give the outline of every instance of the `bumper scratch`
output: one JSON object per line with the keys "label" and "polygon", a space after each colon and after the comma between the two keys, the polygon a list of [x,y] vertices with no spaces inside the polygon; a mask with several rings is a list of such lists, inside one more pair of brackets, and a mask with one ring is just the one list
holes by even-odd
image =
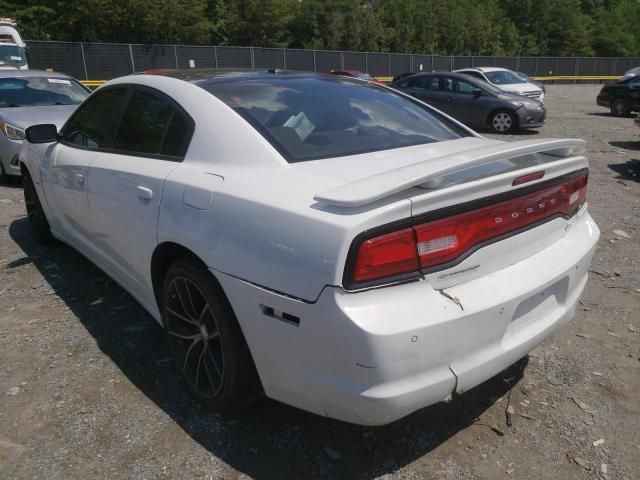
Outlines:
{"label": "bumper scratch", "polygon": [[460,300],[456,297],[450,295],[443,289],[441,289],[437,291],[460,307],[463,312],[464,308]]}

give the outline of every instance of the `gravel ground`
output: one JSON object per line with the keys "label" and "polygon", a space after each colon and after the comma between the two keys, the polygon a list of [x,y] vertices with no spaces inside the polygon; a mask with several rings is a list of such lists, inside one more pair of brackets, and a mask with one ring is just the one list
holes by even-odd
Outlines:
{"label": "gravel ground", "polygon": [[640,472],[640,213],[640,132],[630,118],[613,118],[594,103],[599,86],[549,86],[547,101],[550,118],[543,129],[509,138],[574,137],[587,139],[591,170],[588,197],[591,211],[602,231],[589,282],[574,321],[520,362],[477,388],[447,403],[427,408],[384,428],[363,428],[322,418],[266,399],[234,419],[204,413],[182,389],[161,330],[133,299],[76,252],[64,246],[40,247],[32,241],[19,186],[0,186],[0,479],[139,478],[436,478],[638,479]]}

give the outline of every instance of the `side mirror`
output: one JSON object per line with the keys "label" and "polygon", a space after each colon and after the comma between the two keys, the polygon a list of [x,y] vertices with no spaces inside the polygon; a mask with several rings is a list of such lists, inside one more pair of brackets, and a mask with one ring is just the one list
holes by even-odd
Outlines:
{"label": "side mirror", "polygon": [[474,97],[478,97],[482,96],[484,92],[480,89],[474,89],[472,92]]}
{"label": "side mirror", "polygon": [[26,139],[31,143],[39,144],[44,143],[49,143],[58,141],[58,133],[56,125],[52,124],[39,124],[27,128],[25,132]]}

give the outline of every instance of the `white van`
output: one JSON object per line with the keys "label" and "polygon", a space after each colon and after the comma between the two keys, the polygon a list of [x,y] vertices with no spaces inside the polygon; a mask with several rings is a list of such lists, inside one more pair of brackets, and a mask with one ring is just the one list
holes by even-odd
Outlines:
{"label": "white van", "polygon": [[29,68],[27,63],[26,52],[26,45],[22,39],[17,29],[16,23],[12,19],[6,18],[0,18],[0,70],[14,69],[25,70]]}

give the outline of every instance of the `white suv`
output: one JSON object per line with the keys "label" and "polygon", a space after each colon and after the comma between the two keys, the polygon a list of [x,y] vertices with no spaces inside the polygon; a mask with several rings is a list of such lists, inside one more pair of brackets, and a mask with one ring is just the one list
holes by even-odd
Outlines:
{"label": "white suv", "polygon": [[535,99],[542,102],[544,101],[544,92],[540,87],[524,79],[519,75],[512,71],[507,69],[495,67],[476,67],[457,70],[455,72],[469,75],[489,83],[497,87],[506,92],[524,96]]}

